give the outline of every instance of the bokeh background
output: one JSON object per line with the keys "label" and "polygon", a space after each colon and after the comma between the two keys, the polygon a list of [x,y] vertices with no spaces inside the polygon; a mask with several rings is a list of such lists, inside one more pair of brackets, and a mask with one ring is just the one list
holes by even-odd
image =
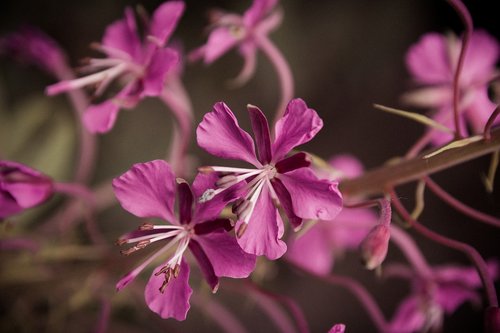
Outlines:
{"label": "bokeh background", "polygon": [[[424,0],[370,0],[292,1],[280,2],[285,15],[281,27],[270,36],[290,63],[295,81],[296,96],[303,99],[323,117],[325,126],[315,139],[303,148],[326,159],[338,153],[349,153],[358,157],[368,169],[378,167],[392,157],[402,155],[424,130],[419,124],[374,110],[373,103],[403,108],[400,95],[413,87],[404,63],[405,51],[426,32],[462,32],[462,24],[446,1]],[[77,140],[71,110],[64,97],[46,98],[43,89],[54,81],[34,66],[25,66],[4,56],[0,60],[0,157],[18,160],[39,168],[59,180],[69,180]],[[91,332],[99,318],[99,302],[92,299],[79,308],[66,307],[65,302],[73,296],[78,287],[56,288],[65,275],[80,276],[83,285],[89,263],[77,261],[41,282],[17,283],[11,278],[1,285],[0,331]],[[54,38],[65,49],[72,64],[77,67],[79,59],[97,54],[88,48],[91,42],[99,41],[106,26],[121,17],[125,6],[136,6],[139,1],[62,1],[0,1],[0,36],[28,25],[38,27]],[[242,62],[237,52],[232,52],[209,67],[199,64],[186,64],[184,81],[192,100],[196,125],[216,101],[225,101],[239,117],[242,126],[249,126],[244,106],[249,103],[257,105],[270,117],[279,100],[278,82],[271,64],[260,54],[255,77],[241,89],[228,89],[227,81],[238,73]],[[173,118],[161,103],[151,99],[143,102],[132,112],[122,112],[113,131],[98,138],[100,145],[97,170],[91,182],[96,183],[124,173],[132,164],[164,157],[168,146]],[[371,321],[355,298],[347,291],[298,274],[282,263],[263,263],[266,277],[261,284],[271,290],[296,298],[304,311],[313,332],[325,332],[335,321],[348,324],[348,332],[374,332]],[[136,259],[124,260],[116,253],[105,265],[117,265],[102,292],[115,298],[108,332],[214,332],[220,330],[200,306],[193,306],[186,322],[162,321],[146,309],[141,296],[144,280],[135,281],[136,288],[114,296],[113,282],[134,265]],[[487,258],[499,255],[498,231],[462,216],[428,194],[422,221],[437,231],[472,244]],[[486,194],[480,176],[486,172],[490,159],[482,158],[437,175],[435,179],[451,193],[472,206],[494,215],[500,216],[499,181],[493,194]],[[206,41],[206,11],[215,7],[241,13],[250,5],[250,1],[188,1],[186,11],[174,35],[186,51],[192,50]],[[363,268],[354,252],[336,263],[335,272],[354,276],[365,284],[381,305],[387,317],[409,289],[405,282],[383,281]],[[240,284],[224,290],[224,282],[215,300],[228,305],[255,332],[271,332],[277,329],[258,308],[237,290]],[[100,227],[111,245],[120,234],[138,225],[136,220],[115,206],[98,217]],[[465,1],[477,26],[499,37],[498,13],[493,9],[496,1]],[[445,324],[445,332],[476,332],[482,327],[481,310],[465,304]],[[439,264],[450,262],[469,264],[463,255],[414,236],[432,263]],[[29,230],[51,213],[50,208],[18,217],[5,233]],[[195,165],[210,165],[215,160],[197,147],[193,138],[190,150]],[[413,186],[403,186],[402,191],[404,203],[413,203]],[[150,13],[162,2],[142,0],[141,4]],[[397,249],[391,247],[388,261],[404,261]],[[13,267],[2,267],[2,276],[6,277],[6,270]],[[195,279],[193,286],[203,285]]]}

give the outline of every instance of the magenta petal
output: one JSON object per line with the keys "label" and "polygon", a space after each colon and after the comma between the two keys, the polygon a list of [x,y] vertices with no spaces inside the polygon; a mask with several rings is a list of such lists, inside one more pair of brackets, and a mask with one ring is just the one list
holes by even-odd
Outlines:
{"label": "magenta petal", "polygon": [[[472,100],[470,105],[466,108],[465,115],[471,126],[475,134],[479,134],[483,131],[487,121],[497,106],[489,99],[488,94],[488,87],[484,86],[474,90],[470,92],[471,96],[470,97]],[[500,117],[496,117],[498,118],[494,121],[494,125],[500,124]]]}
{"label": "magenta petal", "polygon": [[244,13],[243,18],[244,24],[250,27],[255,25],[264,18],[264,17],[272,8],[276,6],[278,0],[254,0],[251,7]]}
{"label": "magenta petal", "polygon": [[245,180],[235,185],[212,198],[212,199],[202,203],[198,201],[206,190],[216,188],[215,184],[218,179],[217,173],[213,172],[214,173],[207,174],[199,173],[195,179],[192,186],[195,202],[194,214],[192,220],[196,223],[213,220],[219,217],[220,213],[226,205],[240,197],[246,184]]}
{"label": "magenta petal", "polygon": [[214,105],[213,111],[206,114],[197,129],[197,144],[211,154],[223,158],[243,160],[260,167],[260,164],[256,157],[253,140],[250,135],[239,127],[236,117],[225,103],[219,102]]}
{"label": "magenta petal", "polygon": [[176,51],[172,49],[167,48],[165,49],[157,49],[153,54],[144,77],[143,80],[143,89],[140,96],[156,96],[160,95],[163,89],[169,70],[174,67],[179,60],[179,57]]}
{"label": "magenta petal", "polygon": [[[264,186],[257,202],[253,213],[246,230],[242,236],[238,240],[239,244],[245,252],[257,255],[264,255],[272,260],[278,259],[286,252],[287,246],[280,238],[282,234],[281,230],[283,223],[277,211],[272,202],[267,186]],[[237,231],[243,222],[239,221],[237,225]]]}
{"label": "magenta petal", "polygon": [[1,191],[0,192],[0,220],[7,217],[14,215],[23,211],[23,208],[17,204],[17,203],[7,192]]}
{"label": "magenta petal", "polygon": [[[141,43],[138,37],[134,15],[132,9],[126,7],[125,14],[125,18],[114,22],[107,27],[101,43],[107,47],[112,49],[116,49],[130,55],[131,59],[130,60],[141,61],[142,47]],[[109,56],[114,56],[114,54]]]}
{"label": "magenta petal", "polygon": [[164,45],[171,35],[184,11],[185,6],[183,1],[168,1],[159,6],[155,11],[152,17],[150,24],[150,29],[149,33],[156,38],[160,45]]}
{"label": "magenta petal", "polygon": [[406,56],[406,63],[409,70],[414,77],[421,83],[431,84],[450,83],[453,77],[453,71],[451,67],[446,38],[443,35],[435,33],[430,33],[423,36],[418,43],[414,44],[409,50]]}
{"label": "magenta petal", "polygon": [[191,222],[192,211],[193,199],[193,195],[191,189],[189,185],[185,180],[178,178],[177,181],[177,202],[178,206],[179,218],[181,224],[185,224]]}
{"label": "magenta petal", "polygon": [[344,333],[346,328],[346,325],[342,324],[336,324],[327,332],[330,333]]}
{"label": "magenta petal", "polygon": [[293,209],[293,206],[290,194],[286,188],[283,184],[279,179],[273,179],[272,185],[278,197],[280,205],[282,206],[289,221],[295,231],[299,229],[302,225],[303,219],[297,216],[296,215]]}
{"label": "magenta petal", "polygon": [[235,238],[224,232],[212,232],[212,233],[196,237],[197,240],[203,248],[213,267],[215,274],[220,277],[243,278],[248,277],[255,267],[256,261],[256,257],[251,254],[245,253],[238,244]]}
{"label": "magenta petal", "polygon": [[110,131],[113,127],[116,121],[118,114],[120,110],[120,106],[113,100],[109,100],[97,105],[92,105],[88,107],[86,111],[83,115],[83,121],[88,131],[92,133],[105,133]]}
{"label": "magenta petal", "polygon": [[317,274],[324,275],[329,274],[333,266],[333,247],[329,239],[328,232],[325,232],[325,224],[330,223],[330,222],[317,221],[319,222],[304,234],[293,239],[289,245],[286,257],[287,259],[298,266],[311,271]]}
{"label": "magenta petal", "polygon": [[297,216],[306,219],[333,220],[337,214],[342,210],[342,197],[338,189],[337,182],[322,180],[318,180],[312,171],[307,168],[301,168],[289,172],[285,174],[279,174],[279,178],[283,183],[290,194],[292,201],[294,211]]}
{"label": "magenta petal", "polygon": [[297,146],[305,143],[311,140],[323,126],[323,122],[316,112],[312,109],[308,108],[305,102],[301,99],[293,99],[287,106],[284,117],[277,121],[275,128],[276,137],[273,146],[273,160],[276,161],[281,159],[292,149]]}
{"label": "magenta petal", "polygon": [[426,321],[425,313],[421,309],[421,305],[417,296],[412,296],[405,299],[399,306],[390,324],[390,332],[401,333],[408,333],[417,332],[421,330],[425,325]]}
{"label": "magenta petal", "polygon": [[247,108],[249,113],[258,153],[259,155],[259,161],[264,165],[270,162],[272,157],[271,152],[271,142],[268,122],[265,116],[262,112],[258,107],[252,105],[248,105]]}
{"label": "magenta petal", "polygon": [[498,61],[500,50],[499,44],[495,38],[484,31],[478,30],[480,31],[474,31],[471,37],[467,50],[461,76],[461,85],[471,85],[478,82],[484,82],[490,80],[495,71],[495,65]]}
{"label": "magenta petal", "polygon": [[182,260],[178,277],[171,280],[162,294],[159,290],[164,282],[164,275],[154,276],[161,268],[161,266],[155,269],[148,282],[145,289],[145,300],[149,308],[163,318],[174,318],[180,321],[186,319],[188,311],[190,307],[189,301],[192,291],[188,283],[189,275],[189,265],[183,260]]}
{"label": "magenta petal", "polygon": [[346,154],[341,155],[337,155],[331,158],[328,162],[329,165],[335,169],[337,169],[341,174],[340,178],[344,179],[348,179],[353,178],[359,176],[364,172],[364,168],[360,161],[356,157]]}
{"label": "magenta petal", "polygon": [[204,277],[206,281],[209,285],[211,289],[214,294],[217,290],[219,285],[219,281],[218,277],[215,273],[212,264],[204,250],[196,240],[191,240],[189,244],[189,248],[191,252],[197,261]]}
{"label": "magenta petal", "polygon": [[174,215],[175,181],[175,177],[169,164],[162,160],[156,160],[149,162],[136,164],[128,171],[121,176],[113,180],[113,189],[118,200],[124,209],[137,216],[147,218],[158,217],[175,224],[177,220]]}
{"label": "magenta petal", "polygon": [[204,61],[206,64],[210,64],[221,56],[228,51],[238,43],[238,41],[234,35],[225,27],[223,27],[214,29],[210,34],[207,42],[202,48],[204,55]]}
{"label": "magenta petal", "polygon": [[440,306],[444,309],[447,314],[451,314],[460,306],[464,303],[468,301],[479,305],[481,300],[479,293],[472,289],[469,289],[463,286],[457,285],[448,285],[440,285],[436,293],[435,297]]}
{"label": "magenta petal", "polygon": [[23,208],[30,208],[40,204],[46,200],[52,195],[53,191],[52,183],[48,180],[43,182],[22,183],[24,182],[6,183],[2,185],[3,190],[7,191],[11,195],[13,196],[19,206]]}

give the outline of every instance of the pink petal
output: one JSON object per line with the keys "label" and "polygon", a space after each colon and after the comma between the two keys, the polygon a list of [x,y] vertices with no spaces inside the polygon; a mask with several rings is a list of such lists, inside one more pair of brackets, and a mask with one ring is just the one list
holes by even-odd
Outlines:
{"label": "pink petal", "polygon": [[[481,134],[483,131],[487,121],[497,106],[489,99],[488,94],[488,88],[485,86],[471,91],[470,94],[471,102],[467,108],[466,107],[465,116],[473,130],[474,134]],[[500,117],[498,117],[494,122],[495,125],[500,123]]]}
{"label": "pink petal", "polygon": [[214,29],[210,34],[207,43],[203,46],[204,60],[205,64],[210,64],[227,52],[232,48],[238,43],[238,39],[225,27],[223,27]]}
{"label": "pink petal", "polygon": [[346,325],[342,324],[335,324],[329,331],[328,333],[344,333],[346,328]]}
{"label": "pink petal", "polygon": [[492,78],[495,74],[495,66],[499,58],[500,48],[496,39],[484,31],[480,30],[473,33],[468,46],[463,67],[461,74],[461,86],[469,85],[480,82],[485,82]]}
{"label": "pink petal", "polygon": [[278,197],[280,205],[281,205],[287,217],[289,222],[292,226],[295,231],[299,230],[302,227],[303,219],[295,215],[295,213],[293,209],[293,205],[292,200],[290,194],[286,188],[283,184],[279,179],[272,179],[272,185]]}
{"label": "pink petal", "polygon": [[268,122],[265,116],[262,112],[258,107],[251,105],[247,106],[249,113],[256,144],[259,157],[259,161],[264,165],[270,162],[272,157],[271,152],[271,144],[269,128]]}
{"label": "pink petal", "polygon": [[207,189],[213,189],[217,188],[216,183],[218,176],[216,172],[208,174],[198,173],[193,183],[192,188],[195,200],[195,206],[192,220],[196,223],[213,220],[219,217],[220,213],[226,205],[240,197],[246,183],[244,181],[237,184],[217,195],[212,199],[202,203],[199,202],[199,199]]}
{"label": "pink petal", "polygon": [[406,63],[409,70],[416,80],[422,83],[431,84],[451,83],[453,76],[453,72],[446,39],[443,35],[435,33],[430,33],[423,36],[418,43],[411,46],[406,56]]}
{"label": "pink petal", "polygon": [[24,210],[21,206],[19,206],[15,200],[6,192],[2,191],[4,190],[0,190],[0,220],[19,213]]}
{"label": "pink petal", "polygon": [[364,171],[364,167],[358,159],[352,155],[346,154],[338,155],[331,158],[328,162],[329,165],[335,169],[336,169],[342,174],[341,179],[348,179],[356,177],[361,175]]}
{"label": "pink petal", "polygon": [[180,1],[168,1],[159,6],[155,11],[152,17],[150,24],[150,29],[149,33],[156,38],[159,43],[162,47],[169,39],[172,33],[175,29],[184,11],[185,7],[184,2]]}
{"label": "pink petal", "polygon": [[[264,186],[258,199],[253,213],[250,219],[245,233],[238,239],[238,243],[246,253],[258,255],[264,255],[272,260],[280,258],[286,251],[287,247],[285,243],[281,240],[283,223],[277,211],[272,202],[267,186]],[[240,227],[242,222],[239,221],[236,228]]]}
{"label": "pink petal", "polygon": [[238,244],[235,238],[224,232],[213,232],[208,234],[196,237],[196,239],[201,245],[212,265],[215,273],[219,277],[243,278],[248,277],[255,267],[256,261],[256,257],[251,254],[245,253]]}
{"label": "pink petal", "polygon": [[449,85],[445,85],[441,86],[435,86],[416,89],[403,95],[402,99],[404,103],[410,105],[422,108],[436,108],[449,107],[452,105],[453,97],[453,88]]}
{"label": "pink petal", "polygon": [[261,21],[270,10],[276,6],[278,0],[254,0],[251,7],[245,12],[243,16],[243,20],[246,26],[251,27],[255,25]]}
{"label": "pink petal", "polygon": [[182,260],[178,277],[171,280],[162,294],[159,290],[163,283],[164,279],[163,275],[155,276],[155,275],[161,268],[161,266],[155,269],[148,282],[145,289],[145,300],[151,310],[163,318],[174,318],[180,321],[185,320],[190,306],[189,301],[192,291],[188,283],[189,275],[189,265],[183,260]]}
{"label": "pink petal", "polygon": [[108,100],[104,102],[96,105],[92,105],[88,107],[86,111],[83,115],[83,121],[85,126],[89,132],[94,133],[106,133],[110,131],[113,127],[116,121],[118,114],[120,110],[120,105],[116,101],[112,100]]}
{"label": "pink petal", "polygon": [[287,107],[283,118],[277,121],[275,128],[276,137],[272,148],[273,150],[273,160],[277,161],[281,159],[292,149],[311,140],[319,131],[323,127],[323,122],[316,112],[312,109],[308,108],[305,102],[300,99],[295,99],[290,101]]}
{"label": "pink petal", "polygon": [[372,210],[364,208],[358,208],[354,209],[350,208],[343,208],[342,210],[333,221],[329,221],[327,231],[329,234],[330,238],[335,250],[340,251],[353,249],[357,249],[362,240],[365,238],[368,233],[378,221],[378,217]]}
{"label": "pink petal", "polygon": [[298,266],[311,271],[317,274],[324,275],[329,274],[333,266],[334,257],[333,254],[333,245],[330,241],[328,232],[325,232],[326,226],[329,222],[318,221],[317,224],[312,227],[302,235],[293,238],[292,242],[289,245],[286,257],[287,259]]}
{"label": "pink petal", "polygon": [[211,289],[215,294],[219,286],[219,281],[218,277],[215,273],[212,264],[204,250],[196,240],[191,240],[189,244],[189,248],[191,252],[197,261],[204,277],[206,281],[209,285]]}
{"label": "pink petal", "polygon": [[157,49],[153,54],[144,77],[143,78],[143,89],[140,96],[157,96],[161,94],[168,74],[171,69],[175,67],[179,59],[178,53],[174,50],[169,48]]}
{"label": "pink petal", "polygon": [[131,8],[125,8],[125,18],[121,20],[118,20],[111,24],[107,27],[101,43],[106,47],[123,51],[132,58],[129,60],[134,60],[138,62],[142,61],[142,46],[137,33],[137,29],[133,12]]}
{"label": "pink petal", "polygon": [[10,183],[6,183],[2,185],[3,190],[7,191],[16,201],[19,206],[23,208],[30,208],[40,204],[47,200],[51,196],[53,192],[53,187],[50,181],[47,180],[42,182],[29,182],[25,183],[21,182]]}
{"label": "pink petal", "polygon": [[337,182],[317,179],[311,169],[307,168],[300,168],[284,174],[278,174],[279,178],[283,183],[290,194],[292,201],[294,211],[297,216],[306,219],[333,220],[342,209],[342,197],[338,189]]}
{"label": "pink petal", "polygon": [[424,313],[421,309],[421,305],[417,296],[412,296],[405,299],[399,306],[390,324],[390,332],[399,333],[411,333],[420,331],[424,326],[426,322],[426,318]]}
{"label": "pink petal", "polygon": [[481,300],[479,293],[472,289],[469,289],[463,286],[457,285],[448,285],[440,285],[436,293],[435,297],[440,306],[445,310],[447,314],[451,314],[457,310],[463,303],[469,301],[478,305],[480,304]]}
{"label": "pink petal", "polygon": [[246,161],[259,167],[261,164],[256,158],[253,140],[249,134],[240,128],[236,118],[227,105],[222,102],[214,104],[213,111],[206,114],[198,127],[196,132],[198,145],[211,154],[222,158],[242,160]]}
{"label": "pink petal", "polygon": [[191,222],[193,201],[193,194],[189,185],[185,180],[179,178],[176,180],[177,184],[177,202],[179,219],[181,224],[186,224]]}
{"label": "pink petal", "polygon": [[156,160],[151,162],[135,164],[131,169],[121,176],[113,180],[113,189],[118,200],[124,209],[137,216],[146,218],[157,217],[161,218],[172,223],[177,223],[174,213],[175,183],[175,177],[169,164],[162,160]]}

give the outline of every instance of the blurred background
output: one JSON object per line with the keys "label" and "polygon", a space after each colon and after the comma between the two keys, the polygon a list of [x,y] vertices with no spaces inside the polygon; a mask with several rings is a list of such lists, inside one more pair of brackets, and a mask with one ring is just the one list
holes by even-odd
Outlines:
{"label": "blurred background", "polygon": [[[359,158],[368,170],[377,167],[393,157],[403,155],[425,128],[413,122],[374,110],[372,103],[404,108],[399,97],[414,86],[403,62],[407,48],[428,32],[462,32],[462,24],[446,1],[424,0],[356,0],[304,1],[281,1],[284,17],[283,25],[270,36],[290,63],[295,81],[295,95],[302,98],[323,117],[324,129],[304,149],[327,159],[336,154],[349,153]],[[207,290],[200,291],[185,322],[162,320],[148,310],[141,295],[147,274],[116,296],[113,283],[136,264],[137,257],[121,259],[118,248],[112,248],[108,259],[96,269],[90,260],[72,259],[63,266],[40,267],[35,261],[33,270],[14,272],[15,267],[2,265],[0,313],[0,332],[90,332],[97,326],[102,309],[99,297],[85,295],[89,283],[95,280],[103,281],[98,291],[113,298],[109,332],[215,332],[220,330],[204,309]],[[50,98],[43,96],[44,88],[55,81],[33,66],[26,66],[4,56],[0,63],[0,157],[19,161],[40,169],[60,181],[70,180],[77,140],[73,115],[64,95]],[[81,58],[99,55],[88,47],[91,42],[99,41],[107,25],[123,16],[123,8],[140,4],[151,14],[161,1],[101,1],[12,0],[0,2],[0,36],[15,31],[26,25],[38,27],[56,40],[66,51],[71,64],[77,67]],[[228,89],[228,79],[237,76],[243,61],[237,52],[231,52],[212,65],[186,64],[184,82],[192,100],[196,125],[215,102],[225,101],[237,115],[242,127],[249,128],[245,107],[248,103],[258,105],[270,118],[279,100],[279,85],[271,64],[260,53],[255,77],[240,89]],[[164,157],[168,147],[173,118],[161,102],[149,98],[131,112],[122,112],[113,131],[99,137],[98,167],[91,183],[96,184],[121,174],[133,164]],[[263,262],[257,275],[262,275],[261,285],[268,289],[295,298],[305,313],[312,332],[325,332],[336,322],[347,323],[349,333],[375,331],[369,318],[357,300],[347,291],[299,274],[280,262]],[[429,194],[422,222],[437,231],[475,246],[487,258],[498,255],[498,230],[462,216]],[[487,172],[489,158],[482,158],[436,175],[434,179],[452,194],[473,207],[496,216],[500,215],[499,181],[493,194],[486,194],[480,177]],[[186,11],[173,37],[188,51],[206,42],[207,10],[216,7],[240,14],[250,6],[251,1],[186,1]],[[409,289],[407,282],[386,282],[363,268],[355,252],[336,262],[335,272],[356,276],[376,298],[388,318]],[[225,305],[255,332],[274,332],[276,327],[240,289],[242,285],[230,283],[226,290],[223,282],[215,300]],[[111,245],[120,234],[137,226],[138,220],[116,206],[98,216],[99,226]],[[483,323],[481,310],[467,303],[445,322],[445,332],[478,332]],[[499,38],[498,11],[493,10],[495,1],[465,1],[477,26]],[[3,233],[21,235],[46,219],[61,199],[57,198],[44,207],[15,218],[12,223],[2,225]],[[452,263],[469,264],[463,255],[414,236],[432,264]],[[196,146],[194,135],[190,150],[194,165],[211,165],[216,160]],[[402,187],[402,199],[410,208],[413,202],[414,185]],[[391,247],[387,261],[404,261],[398,249]],[[70,238],[85,239],[84,231],[78,230]],[[195,276],[191,283],[194,289],[204,285]],[[108,265],[116,267],[111,273],[103,269]]]}

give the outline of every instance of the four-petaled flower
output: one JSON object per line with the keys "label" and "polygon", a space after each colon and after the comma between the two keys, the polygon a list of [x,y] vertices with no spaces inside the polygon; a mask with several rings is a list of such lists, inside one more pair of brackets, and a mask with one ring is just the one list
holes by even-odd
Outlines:
{"label": "four-petaled flower", "polygon": [[26,209],[34,207],[46,201],[54,192],[52,179],[38,171],[20,163],[4,160],[0,160],[0,219],[8,217],[19,213]]}
{"label": "four-petaled flower", "polygon": [[285,253],[286,245],[281,239],[285,230],[277,206],[282,207],[294,229],[300,228],[303,219],[332,220],[341,210],[342,198],[335,181],[319,180],[310,168],[310,160],[305,153],[296,153],[288,157],[286,155],[295,147],[311,140],[322,127],[323,123],[315,111],[307,107],[306,103],[300,99],[294,99],[288,104],[284,116],[275,125],[275,140],[272,142],[267,120],[260,109],[248,104],[248,108],[257,148],[257,154],[251,136],[238,126],[237,119],[228,106],[221,102],[214,105],[213,111],[205,115],[197,130],[197,139],[199,146],[212,154],[223,158],[243,160],[254,165],[255,169],[214,166],[200,168],[206,172],[215,172],[225,174],[216,182],[217,188],[207,190],[199,200],[203,202],[210,200],[213,196],[231,188],[236,184],[244,183],[243,193],[238,201],[233,206],[233,210],[238,217],[237,229],[238,243],[246,252],[258,255],[265,255],[271,259],[277,259]]}
{"label": "four-petaled flower", "polygon": [[100,95],[114,79],[121,78],[126,84],[114,97],[99,104],[89,106],[84,115],[84,122],[89,131],[96,133],[105,133],[112,129],[121,106],[128,108],[134,107],[143,97],[160,95],[169,71],[178,61],[179,56],[175,49],[164,47],[175,28],[184,10],[184,3],[180,1],[171,1],[163,4],[156,10],[144,30],[148,34],[143,42],[138,33],[133,11],[129,7],[125,11],[125,18],[112,23],[106,30],[101,44],[95,47],[107,55],[107,59],[89,59],[88,64],[83,70],[93,72],[97,72],[75,80],[63,81],[47,87],[47,94],[53,95],[73,89],[77,89],[87,86],[98,86],[94,95]]}
{"label": "four-petaled flower", "polygon": [[[412,283],[412,294],[402,301],[388,327],[388,331],[392,333],[408,333],[417,332],[438,331],[442,329],[444,314],[450,315],[457,310],[459,306],[468,301],[476,303],[480,303],[481,299],[479,293],[475,290],[482,285],[481,281],[477,272],[474,268],[449,265],[434,268],[432,277],[428,279],[424,279],[410,269],[405,267],[397,267],[399,274],[408,278]],[[488,265],[489,274],[495,279],[499,273],[499,267],[497,262],[491,261]],[[387,271],[391,271],[391,267],[387,266]]]}
{"label": "four-petaled flower", "polygon": [[206,64],[210,64],[234,47],[238,47],[238,51],[243,57],[245,62],[242,70],[235,80],[236,83],[243,84],[251,77],[255,69],[257,48],[258,48],[259,39],[267,35],[281,23],[282,15],[280,11],[272,11],[277,4],[277,0],[254,0],[252,5],[242,16],[234,13],[228,13],[218,10],[213,10],[210,14],[211,26],[212,30],[206,44],[191,52],[189,56],[192,61],[203,59]]}
{"label": "four-petaled flower", "polygon": [[[228,202],[234,199],[234,193],[228,192],[217,196],[207,203],[193,202],[193,195],[198,196],[215,181],[215,175],[198,175],[193,184],[193,189],[184,181],[175,177],[169,165],[165,161],[158,160],[134,165],[128,172],[113,180],[113,186],[116,196],[124,209],[141,218],[160,218],[172,224],[157,225],[147,222],[141,225],[139,229],[123,235],[119,240],[118,244],[135,243],[133,247],[121,252],[125,254],[130,254],[155,242],[166,242],[164,246],[135,269],[123,277],[116,285],[118,291],[129,283],[148,265],[157,258],[170,251],[171,255],[167,261],[155,269],[146,287],[145,298],[150,309],[164,318],[172,317],[178,320],[185,320],[189,308],[189,300],[192,290],[188,285],[189,267],[184,258],[184,253],[188,248],[197,261],[206,280],[214,292],[218,289],[219,277],[245,278],[252,272],[255,266],[255,256],[243,252],[234,238],[226,233],[234,227],[230,220],[219,218],[220,212]],[[174,214],[174,200],[177,195],[178,214]]]}
{"label": "four-petaled flower", "polygon": [[[418,84],[425,86],[403,96],[407,103],[420,107],[431,108],[437,111],[432,117],[437,121],[453,129],[453,81],[462,42],[453,36],[449,37],[435,33],[430,33],[423,36],[420,41],[411,47],[406,56],[406,65]],[[495,68],[500,52],[499,44],[494,38],[484,31],[475,31],[472,35],[465,56],[459,82],[460,94],[459,109],[463,134],[466,130],[465,125],[470,126],[474,134],[482,133],[488,119],[496,107],[488,98],[488,84],[497,74]],[[438,145],[447,142],[453,138],[451,134],[436,132],[433,136],[434,143]],[[496,123],[500,123],[500,118],[497,118]]]}

